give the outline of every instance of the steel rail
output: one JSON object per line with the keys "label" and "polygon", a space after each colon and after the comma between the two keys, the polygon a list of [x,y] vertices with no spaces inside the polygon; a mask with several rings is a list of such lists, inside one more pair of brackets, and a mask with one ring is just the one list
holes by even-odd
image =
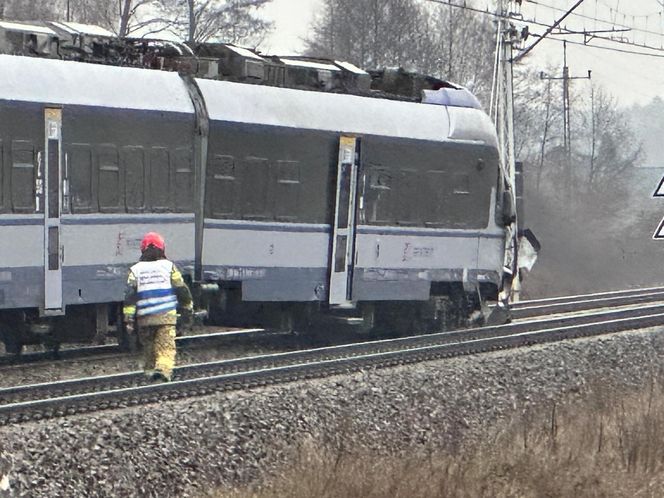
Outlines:
{"label": "steel rail", "polygon": [[554,304],[578,301],[583,300],[602,299],[622,296],[627,297],[644,294],[664,293],[664,287],[658,285],[657,287],[637,288],[591,293],[551,297],[519,301],[510,305],[514,310],[523,307],[528,307],[536,305]]}
{"label": "steel rail", "polygon": [[[111,357],[116,354],[123,355],[130,354],[117,344],[109,344],[107,345],[86,346],[78,348],[68,348],[57,351],[51,351],[24,353],[20,355],[0,354],[0,367],[9,366],[18,366],[43,362],[62,360],[73,360],[97,357]],[[218,343],[231,339],[243,338],[264,337],[271,333],[262,328],[252,328],[182,336],[176,337],[176,343],[178,348],[186,349],[198,347],[208,342]]]}
{"label": "steel rail", "polygon": [[[664,312],[664,303],[658,305],[624,310],[603,310],[589,315],[548,318],[533,321],[491,326],[473,329],[466,329],[392,339],[388,339],[261,355],[184,365],[176,368],[174,372],[176,378],[192,378],[197,376],[223,373],[247,369],[267,368],[279,364],[316,361],[321,357],[327,358],[381,351],[388,349],[401,349],[483,338],[513,334],[565,326],[569,327],[624,318],[635,318]],[[103,376],[96,376],[42,383],[22,385],[0,388],[0,403],[14,402],[33,398],[37,396],[56,397],[82,393],[95,390],[106,390],[151,383],[140,370]]]}
{"label": "steel rail", "polygon": [[[601,319],[588,322],[589,316],[580,317],[587,323],[573,323],[574,319],[541,320],[539,330],[528,330],[525,325],[488,327],[469,331],[463,331],[323,348],[313,350],[254,357],[181,367],[179,373],[188,373],[183,378],[170,383],[126,386],[113,388],[103,383],[105,378],[97,378],[101,390],[74,394],[65,394],[53,392],[54,396],[24,401],[6,401],[0,408],[0,425],[42,418],[185,397],[218,391],[250,388],[256,386],[357,371],[361,369],[384,367],[549,342],[573,338],[607,334],[659,325],[664,322],[664,307],[658,307],[630,311],[650,311],[649,314],[638,313],[634,316],[620,316],[620,312],[607,312],[602,314]],[[109,377],[119,378],[123,375],[136,377],[139,373],[133,372]],[[24,387],[35,389],[42,384]],[[87,382],[95,378],[79,379]]]}
{"label": "steel rail", "polygon": [[[595,308],[655,302],[659,300],[664,301],[664,287],[654,287],[650,288],[633,289],[530,300],[512,304],[512,319],[526,319],[551,314],[591,310]],[[0,368],[8,366],[20,366],[43,362],[66,360],[73,360],[100,357],[106,357],[111,358],[115,355],[124,355],[128,354],[118,345],[112,345],[89,346],[63,349],[57,352],[49,351],[43,352],[25,353],[19,356],[13,355],[0,355]],[[272,333],[260,328],[253,328],[177,337],[176,341],[180,349],[196,348],[206,341],[218,343],[228,339],[243,337],[248,338],[263,338]]]}
{"label": "steel rail", "polygon": [[516,303],[511,309],[511,315],[514,320],[561,313],[570,313],[595,309],[615,307],[657,302],[664,302],[664,289],[653,289],[648,291],[632,292],[624,292],[613,294],[609,293],[583,296],[572,298],[555,298],[548,302],[543,300],[539,301]]}

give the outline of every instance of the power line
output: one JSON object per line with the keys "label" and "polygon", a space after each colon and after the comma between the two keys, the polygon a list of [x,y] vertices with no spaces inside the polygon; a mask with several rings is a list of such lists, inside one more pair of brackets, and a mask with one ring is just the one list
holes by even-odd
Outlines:
{"label": "power line", "polygon": [[543,37],[538,38],[535,42],[514,58],[514,62],[518,62],[522,58],[526,56],[531,50],[564,21],[584,0],[578,0],[564,15],[554,22],[554,24],[550,26],[542,36]]}
{"label": "power line", "polygon": [[[651,34],[657,36],[664,36],[664,32],[658,32],[621,23],[615,22],[615,20],[606,20],[590,16],[580,13],[574,12],[572,16],[597,22],[597,23],[609,25],[622,28],[627,28],[633,31],[646,34]],[[560,12],[565,12],[565,9],[561,8],[536,0],[524,0],[528,3]],[[657,15],[660,16],[664,13],[662,10],[651,14],[641,16],[621,13],[624,17],[641,18],[645,18]]]}
{"label": "power line", "polygon": [[[610,51],[620,53],[645,56],[659,58],[664,58],[664,53],[650,53],[642,52],[631,50],[623,49],[615,47],[610,47],[599,45],[589,45],[583,42],[577,42],[569,40],[565,40],[554,38],[548,37],[546,41],[553,41],[563,43],[567,42],[569,44],[581,46],[588,47],[595,49]],[[530,32],[529,36],[539,37],[543,36],[536,33]],[[653,50],[662,51],[661,49],[651,49]],[[648,48],[647,46],[642,48]]]}
{"label": "power line", "polygon": [[[601,40],[612,43],[626,45],[659,52],[663,54],[655,54],[598,45],[590,45],[587,43],[576,42],[567,40],[567,42],[574,45],[589,46],[595,48],[628,54],[649,56],[654,57],[664,57],[664,52],[664,47],[657,47],[641,44],[626,40],[621,40],[605,36],[593,35],[593,39]],[[522,18],[516,19],[508,15],[502,15],[486,10],[471,7],[464,3],[463,5],[457,4],[452,0],[423,0],[427,2],[444,5],[466,10],[498,19],[505,20],[516,21],[525,24],[543,27],[547,29],[551,28],[550,24],[545,23],[532,19],[528,19]],[[553,31],[552,34],[557,35],[574,35],[580,33],[563,27],[557,26],[558,32]],[[535,35],[540,37],[545,35]],[[622,27],[630,27],[626,25]],[[531,35],[535,36],[532,32]]]}
{"label": "power line", "polygon": [[540,73],[540,79],[545,80],[561,80],[563,84],[563,98],[562,102],[563,108],[563,137],[565,156],[565,190],[568,202],[571,202],[573,186],[572,185],[572,162],[571,157],[572,147],[571,118],[570,85],[570,80],[583,79],[591,79],[591,72],[589,69],[587,76],[570,76],[567,61],[567,43],[563,43],[563,72],[562,76],[547,76],[544,72]]}

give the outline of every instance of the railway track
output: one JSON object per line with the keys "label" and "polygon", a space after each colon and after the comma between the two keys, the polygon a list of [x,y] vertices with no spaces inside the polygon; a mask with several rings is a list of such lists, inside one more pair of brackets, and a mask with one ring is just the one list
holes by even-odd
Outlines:
{"label": "railway track", "polygon": [[565,296],[517,302],[510,307],[513,319],[519,319],[563,313],[569,313],[588,310],[640,304],[660,301],[664,301],[664,287],[655,287],[651,288],[634,289],[570,296]]}
{"label": "railway track", "polygon": [[[523,301],[513,304],[511,312],[513,320],[523,320],[557,314],[582,312],[602,308],[635,305],[664,301],[664,286],[651,288],[617,291]],[[0,356],[0,367],[49,362],[56,360],[71,360],[103,358],[111,358],[115,355],[122,356],[128,354],[117,344],[102,345],[62,349],[56,352],[51,351],[24,353],[20,356],[7,354]],[[208,345],[218,345],[238,339],[250,341],[265,337],[269,332],[261,328],[250,328],[184,336],[176,338],[178,350],[187,350]]]}
{"label": "railway track", "polygon": [[[7,354],[0,356],[0,367],[40,363],[58,360],[71,360],[105,358],[111,358],[115,355],[124,357],[128,353],[118,344],[103,345],[87,346],[76,348],[68,348],[57,351],[45,351],[24,353],[20,355]],[[262,328],[248,328],[182,336],[175,338],[178,350],[186,350],[213,344],[217,345],[234,340],[253,340],[277,334],[273,332],[269,332]]]}
{"label": "railway track", "polygon": [[148,383],[141,371],[106,376],[75,379],[52,383],[27,385],[0,389],[0,424],[7,424],[97,410],[141,404],[231,390],[243,389],[303,379],[350,373],[369,368],[380,368],[504,349],[650,327],[664,323],[664,303],[616,310],[601,310],[590,313],[551,317],[503,325],[417,336],[242,358],[182,366],[176,369],[173,382],[164,384]]}

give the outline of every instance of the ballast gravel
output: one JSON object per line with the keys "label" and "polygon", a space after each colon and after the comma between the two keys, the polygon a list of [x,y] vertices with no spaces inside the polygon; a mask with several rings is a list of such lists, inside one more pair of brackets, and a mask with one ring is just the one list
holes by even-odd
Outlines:
{"label": "ballast gravel", "polygon": [[[200,496],[216,487],[250,483],[288,462],[299,444],[310,440],[336,445],[359,445],[377,452],[407,451],[424,446],[451,450],[486,433],[497,422],[573,395],[584,396],[586,384],[600,380],[605,388],[637,388],[660,376],[664,349],[664,328],[635,332],[451,359],[251,390],[115,410],[0,428],[0,496],[110,496]],[[3,491],[2,478],[8,476],[9,489]]]}

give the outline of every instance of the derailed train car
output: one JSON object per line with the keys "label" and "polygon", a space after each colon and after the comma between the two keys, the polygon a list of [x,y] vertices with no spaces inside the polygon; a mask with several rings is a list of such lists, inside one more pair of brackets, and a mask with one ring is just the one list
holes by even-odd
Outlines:
{"label": "derailed train car", "polygon": [[449,87],[430,93],[423,103],[199,79],[168,72],[13,56],[0,55],[0,312],[0,332],[8,350],[17,351],[41,329],[55,342],[103,336],[114,321],[128,266],[137,259],[139,239],[147,231],[159,231],[167,240],[167,255],[184,270],[200,305],[209,309],[210,319],[291,328],[305,327],[324,313],[355,313],[368,326],[437,328],[469,316],[485,300],[495,300],[505,278],[506,224],[512,215],[499,162],[495,132],[490,120],[466,90]]}

